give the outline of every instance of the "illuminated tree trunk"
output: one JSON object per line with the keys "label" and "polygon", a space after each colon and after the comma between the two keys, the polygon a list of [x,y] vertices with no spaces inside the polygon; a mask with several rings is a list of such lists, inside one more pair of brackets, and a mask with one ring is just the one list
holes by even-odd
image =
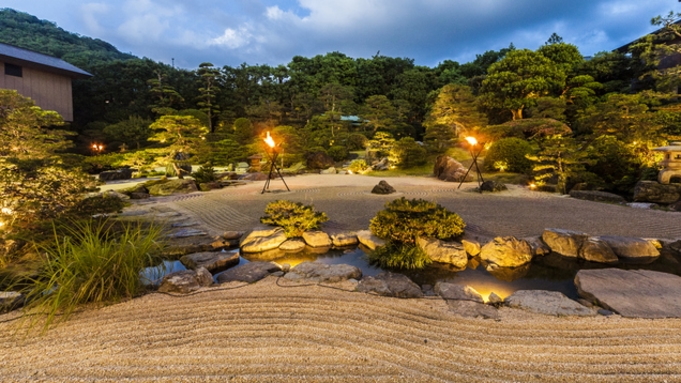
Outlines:
{"label": "illuminated tree trunk", "polygon": [[511,110],[513,116],[513,120],[519,120],[523,119],[523,112],[522,114],[523,109],[521,108],[516,110]]}

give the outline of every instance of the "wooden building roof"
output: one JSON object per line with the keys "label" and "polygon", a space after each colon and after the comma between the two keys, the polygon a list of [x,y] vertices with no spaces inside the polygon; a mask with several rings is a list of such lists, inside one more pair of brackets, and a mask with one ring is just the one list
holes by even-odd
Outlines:
{"label": "wooden building roof", "polygon": [[52,73],[69,77],[75,79],[80,79],[92,77],[91,74],[81,69],[58,58],[33,51],[17,47],[12,45],[0,43],[0,61],[8,63],[32,68]]}

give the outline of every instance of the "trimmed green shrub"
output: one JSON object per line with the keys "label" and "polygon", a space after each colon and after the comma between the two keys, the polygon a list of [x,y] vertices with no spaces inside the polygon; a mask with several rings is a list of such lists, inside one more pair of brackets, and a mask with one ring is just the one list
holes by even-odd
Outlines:
{"label": "trimmed green shrub", "polygon": [[365,171],[369,168],[365,160],[361,159],[356,159],[358,160],[353,160],[350,164],[348,168],[351,172],[357,174],[361,173]]}
{"label": "trimmed green shrub", "polygon": [[327,154],[332,157],[334,161],[338,162],[343,161],[348,157],[348,153],[349,153],[346,147],[340,146],[332,146],[327,150]]}
{"label": "trimmed green shrub", "polygon": [[409,200],[403,197],[387,203],[384,210],[379,211],[375,217],[370,220],[370,230],[378,237],[401,244],[414,245],[418,236],[432,237],[445,240],[461,235],[464,231],[465,224],[458,214],[449,211],[440,205],[423,199],[415,199]]}
{"label": "trimmed green shrub", "polygon": [[519,173],[528,172],[532,166],[532,162],[525,156],[532,153],[532,147],[529,142],[523,139],[512,137],[514,138],[503,138],[497,141],[489,148],[485,157],[484,166],[486,170],[495,171],[495,164],[499,165],[503,163],[508,167],[504,170]]}
{"label": "trimmed green shrub", "polygon": [[211,162],[201,166],[196,172],[192,173],[192,177],[193,177],[197,184],[212,182],[217,179],[214,168]]}
{"label": "trimmed green shrub", "polygon": [[368,139],[366,136],[360,133],[353,133],[348,135],[347,139],[346,144],[349,150],[362,150],[366,147]]}
{"label": "trimmed green shrub", "polygon": [[427,160],[427,153],[424,147],[416,142],[412,137],[404,137],[395,143],[390,152],[390,160],[396,164],[400,168],[405,169],[423,165]]}
{"label": "trimmed green shrub", "polygon": [[386,245],[378,247],[367,255],[370,262],[378,265],[383,268],[404,269],[421,269],[433,262],[430,258],[419,246],[401,246],[389,241]]}
{"label": "trimmed green shrub", "polygon": [[37,245],[45,254],[43,266],[38,276],[33,279],[33,284],[25,289],[26,299],[27,324],[29,329],[40,323],[45,331],[53,323],[67,320],[77,307],[84,304],[100,305],[117,302],[137,296],[145,290],[140,277],[140,271],[146,267],[154,266],[163,247],[161,227],[156,225],[143,226],[140,222],[115,225],[108,221],[96,221],[88,220],[68,222],[63,235],[54,228],[54,241],[52,246]]}
{"label": "trimmed green shrub", "polygon": [[314,229],[319,229],[321,223],[328,221],[327,215],[323,212],[315,212],[313,206],[286,200],[276,200],[267,205],[265,211],[266,216],[260,218],[261,223],[282,227],[287,237],[289,238],[302,236],[303,232]]}
{"label": "trimmed green shrub", "polygon": [[430,258],[416,244],[416,237],[433,237],[445,240],[462,234],[465,227],[463,220],[456,214],[448,211],[438,204],[421,199],[408,200],[403,197],[387,203],[384,210],[379,211],[375,217],[371,219],[370,228],[373,234],[387,240],[387,245],[378,248],[368,256],[371,261],[383,267],[411,269],[422,268],[431,262]]}

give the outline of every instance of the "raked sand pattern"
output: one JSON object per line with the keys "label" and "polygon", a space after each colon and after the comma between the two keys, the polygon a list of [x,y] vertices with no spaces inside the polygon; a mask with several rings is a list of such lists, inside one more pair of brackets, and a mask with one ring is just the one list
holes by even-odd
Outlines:
{"label": "raked sand pattern", "polygon": [[274,276],[260,282],[238,289],[210,291],[196,295],[178,298],[155,294],[95,311],[84,312],[41,337],[12,338],[8,324],[0,324],[2,357],[0,380],[10,382],[276,382],[284,381],[337,382],[671,382],[681,380],[681,320],[630,320],[615,316],[584,319],[547,317],[503,308],[500,321],[462,318],[448,310],[447,303],[438,298],[411,300],[381,297],[314,286],[279,287]]}

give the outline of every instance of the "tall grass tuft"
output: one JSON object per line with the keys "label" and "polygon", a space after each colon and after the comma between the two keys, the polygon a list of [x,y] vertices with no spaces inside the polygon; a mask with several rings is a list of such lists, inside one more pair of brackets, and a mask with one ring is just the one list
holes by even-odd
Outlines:
{"label": "tall grass tuft", "polygon": [[54,226],[54,246],[39,246],[45,257],[43,267],[31,286],[26,289],[27,302],[26,309],[29,330],[39,323],[43,322],[43,331],[47,330],[51,324],[67,320],[77,307],[88,304],[98,306],[117,302],[134,297],[142,293],[144,287],[140,279],[140,272],[143,268],[155,265],[163,245],[162,240],[162,227],[154,224],[146,225],[139,223],[121,223],[88,220],[70,222],[61,235]]}

